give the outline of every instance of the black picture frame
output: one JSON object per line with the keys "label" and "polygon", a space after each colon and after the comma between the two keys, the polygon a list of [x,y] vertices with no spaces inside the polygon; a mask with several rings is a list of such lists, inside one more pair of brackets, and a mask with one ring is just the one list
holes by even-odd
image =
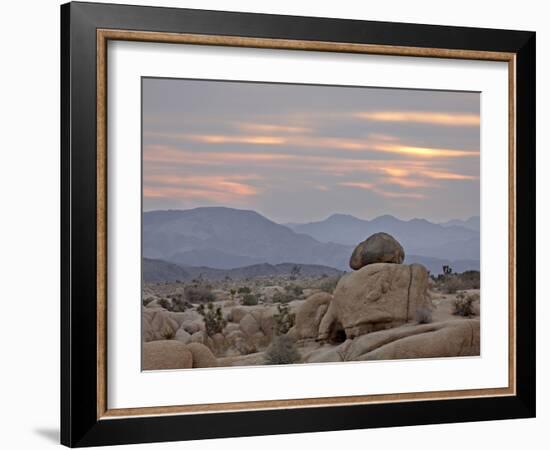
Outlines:
{"label": "black picture frame", "polygon": [[[535,385],[535,49],[536,34],[532,32],[258,14],[73,2],[61,6],[61,343],[61,443],[71,447],[322,431],[534,417],[536,408]],[[97,311],[97,140],[96,133],[97,109],[96,58],[98,29],[131,30],[365,44],[412,47],[508,52],[516,55],[516,265],[516,395],[510,396],[364,404],[218,413],[145,416],[112,419],[98,418],[97,369],[98,354]]]}

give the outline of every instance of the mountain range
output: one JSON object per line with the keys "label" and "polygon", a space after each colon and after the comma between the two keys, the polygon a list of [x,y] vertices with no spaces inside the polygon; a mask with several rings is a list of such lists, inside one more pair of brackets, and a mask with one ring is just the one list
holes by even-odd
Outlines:
{"label": "mountain range", "polygon": [[199,273],[208,272],[212,277],[232,275],[211,272],[206,269],[216,269],[222,271],[247,268],[245,272],[252,273],[260,268],[259,272],[268,275],[278,273],[276,266],[284,263],[328,267],[340,270],[349,270],[348,261],[354,246],[375,232],[384,231],[393,235],[404,246],[407,263],[416,262],[422,263],[433,273],[440,273],[443,264],[450,264],[455,271],[479,269],[479,232],[472,228],[476,218],[468,219],[463,226],[455,223],[436,224],[423,219],[404,221],[391,216],[382,216],[369,221],[348,215],[336,214],[322,221],[300,224],[278,224],[253,211],[221,207],[203,207],[187,210],[152,211],[143,213],[143,244],[144,274],[158,281],[167,278],[186,279],[187,274],[192,277]]}
{"label": "mountain range", "polygon": [[[436,224],[423,219],[401,220],[389,215],[380,216],[372,220],[363,220],[350,215],[335,214],[322,221],[300,224],[286,224],[297,233],[306,234],[321,242],[331,242],[344,245],[354,246],[372,234],[379,232],[385,232],[390,234],[398,240],[404,248],[406,254],[453,260],[478,260],[480,253],[479,232],[474,229],[449,222],[445,224]],[[466,222],[471,226],[475,223],[475,217]],[[477,223],[479,227],[479,217]]]}
{"label": "mountain range", "polygon": [[[208,267],[180,266],[176,264],[161,260],[143,258],[143,276],[145,282],[176,281],[189,281],[201,277],[205,279],[216,280],[220,280],[228,277],[235,280],[263,276],[286,275],[290,275],[293,269],[297,265],[290,263],[285,263],[273,265],[265,263],[230,269],[217,269]],[[312,277],[324,275],[327,276],[334,276],[342,274],[343,272],[335,268],[318,265],[309,265],[299,265],[300,275]]]}

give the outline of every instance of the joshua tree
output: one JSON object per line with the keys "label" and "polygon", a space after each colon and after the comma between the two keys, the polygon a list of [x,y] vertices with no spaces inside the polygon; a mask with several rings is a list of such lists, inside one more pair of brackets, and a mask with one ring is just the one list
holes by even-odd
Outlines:
{"label": "joshua tree", "polygon": [[295,265],[294,265],[291,270],[290,275],[290,279],[295,281],[300,274],[301,272],[301,266]]}

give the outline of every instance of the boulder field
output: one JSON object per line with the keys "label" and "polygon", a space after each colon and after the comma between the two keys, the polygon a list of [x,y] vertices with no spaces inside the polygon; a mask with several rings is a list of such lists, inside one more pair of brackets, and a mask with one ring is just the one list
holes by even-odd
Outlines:
{"label": "boulder field", "polygon": [[[465,317],[454,315],[453,308],[456,298],[455,294],[445,295],[433,289],[428,271],[420,264],[403,264],[405,254],[402,246],[388,233],[376,233],[356,246],[350,259],[352,271],[342,276],[330,293],[310,288],[305,299],[291,300],[284,304],[271,302],[274,295],[256,305],[240,305],[233,299],[234,293],[228,294],[215,304],[224,320],[219,329],[213,331],[205,326],[205,321],[195,305],[181,313],[164,309],[157,299],[142,307],[143,370],[205,368],[232,366],[274,364],[266,359],[274,342],[277,334],[285,334],[294,344],[302,363],[338,362],[422,358],[475,356],[480,354],[479,290],[471,293],[476,299],[472,305],[472,314]],[[259,290],[271,294],[284,292],[281,286],[264,286]]]}

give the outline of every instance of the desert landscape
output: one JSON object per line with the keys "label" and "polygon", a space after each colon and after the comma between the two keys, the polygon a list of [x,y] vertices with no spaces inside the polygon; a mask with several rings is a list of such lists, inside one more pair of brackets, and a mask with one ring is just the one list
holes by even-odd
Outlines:
{"label": "desert landscape", "polygon": [[[473,270],[455,274],[449,266],[442,267],[443,273],[432,276],[422,264],[404,264],[405,252],[400,243],[387,233],[379,232],[358,244],[349,257],[350,273],[321,266],[293,264],[265,265],[254,270],[196,270],[192,280],[144,282],[142,312],[143,370],[157,370],[281,364],[314,363],[444,357],[475,356],[480,353],[480,321],[479,272]],[[163,272],[156,265],[147,264],[147,277],[160,277]],[[164,271],[170,277],[179,267],[183,279],[186,269],[165,262]]]}
{"label": "desert landscape", "polygon": [[142,77],[142,299],[135,299],[142,312],[142,370],[155,370],[456,357],[480,356],[480,93],[474,92],[312,84],[150,77]]}

